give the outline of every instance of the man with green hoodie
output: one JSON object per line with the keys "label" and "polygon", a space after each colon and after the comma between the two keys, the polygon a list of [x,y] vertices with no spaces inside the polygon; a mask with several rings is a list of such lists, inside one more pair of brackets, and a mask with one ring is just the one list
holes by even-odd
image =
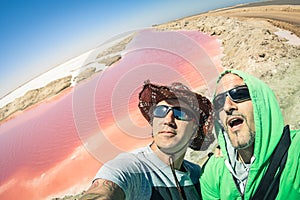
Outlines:
{"label": "man with green hoodie", "polygon": [[201,192],[204,199],[300,199],[300,171],[299,164],[300,150],[299,146],[300,142],[300,130],[291,130],[290,132],[288,127],[284,127],[284,122],[281,111],[275,96],[271,89],[264,83],[258,79],[240,71],[234,70],[228,70],[221,74],[213,101],[215,112],[215,129],[218,136],[218,140],[223,156],[220,157],[212,156],[204,167],[204,172],[200,178]]}

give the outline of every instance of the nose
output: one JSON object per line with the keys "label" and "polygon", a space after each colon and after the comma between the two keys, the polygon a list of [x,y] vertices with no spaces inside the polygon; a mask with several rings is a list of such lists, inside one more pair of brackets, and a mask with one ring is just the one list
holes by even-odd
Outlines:
{"label": "nose", "polygon": [[167,125],[174,127],[175,125],[175,118],[173,114],[173,110],[169,110],[169,111],[165,117],[164,118],[164,124]]}
{"label": "nose", "polygon": [[237,103],[235,103],[235,102],[231,100],[229,96],[226,96],[225,102],[224,104],[224,108],[223,108],[226,113],[226,114],[230,114],[235,110],[237,110]]}

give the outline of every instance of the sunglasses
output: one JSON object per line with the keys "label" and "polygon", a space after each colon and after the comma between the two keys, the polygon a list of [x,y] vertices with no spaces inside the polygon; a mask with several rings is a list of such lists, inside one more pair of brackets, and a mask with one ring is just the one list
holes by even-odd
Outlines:
{"label": "sunglasses", "polygon": [[164,105],[160,105],[156,107],[155,107],[153,111],[153,116],[159,118],[164,118],[168,113],[171,109],[173,112],[173,114],[174,118],[178,120],[189,121],[195,118],[192,112],[187,109],[180,107],[173,107]]}
{"label": "sunglasses", "polygon": [[217,111],[221,110],[224,106],[226,100],[226,96],[230,96],[228,97],[233,101],[237,103],[243,102],[251,99],[250,96],[250,94],[247,86],[246,85],[242,85],[229,90],[216,96],[213,101],[213,105],[215,110]]}

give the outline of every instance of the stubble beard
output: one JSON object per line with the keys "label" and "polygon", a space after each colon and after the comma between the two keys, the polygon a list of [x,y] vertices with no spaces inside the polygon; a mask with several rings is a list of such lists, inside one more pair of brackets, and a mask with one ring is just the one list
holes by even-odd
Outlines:
{"label": "stubble beard", "polygon": [[[236,147],[233,147],[238,150],[246,149],[247,148],[253,145],[255,140],[255,132],[253,132],[250,128],[249,131],[250,136],[249,140],[245,143],[239,143],[239,141]],[[239,133],[235,133],[233,134],[237,134]]]}
{"label": "stubble beard", "polygon": [[[229,135],[228,135],[232,146],[236,149],[239,150],[245,149],[249,147],[254,144],[256,132],[250,128],[249,124],[246,117],[242,115],[241,115],[243,118],[246,125],[248,129],[249,136],[250,136],[249,140],[245,143],[240,143],[240,141],[238,140],[236,145],[234,145],[232,140],[231,140]],[[238,131],[235,131],[231,133],[234,135],[236,135],[237,138],[240,133],[239,129]],[[227,135],[229,133],[228,129],[228,125],[226,128]]]}

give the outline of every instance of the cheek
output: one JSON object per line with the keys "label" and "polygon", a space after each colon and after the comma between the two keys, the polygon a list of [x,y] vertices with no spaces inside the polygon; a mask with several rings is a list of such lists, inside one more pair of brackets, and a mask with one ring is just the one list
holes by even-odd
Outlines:
{"label": "cheek", "polygon": [[152,126],[153,134],[154,134],[158,133],[156,132],[159,131],[160,125],[159,125],[161,120],[158,118],[154,118],[152,121]]}
{"label": "cheek", "polygon": [[250,128],[254,131],[255,131],[255,127],[254,114],[253,109],[252,112],[249,112],[249,120]]}
{"label": "cheek", "polygon": [[155,124],[155,126],[159,126],[163,123],[164,119],[165,118],[154,118],[153,117],[152,122],[153,127]]}
{"label": "cheek", "polygon": [[250,124],[254,123],[254,114],[253,105],[251,101],[247,101],[244,105],[243,108],[244,112],[247,113],[247,117],[249,121],[249,123],[252,123]]}
{"label": "cheek", "polygon": [[181,129],[183,133],[184,137],[190,138],[189,137],[193,136],[193,135],[196,131],[195,132],[195,128],[194,124],[183,124],[182,126],[181,124]]}

